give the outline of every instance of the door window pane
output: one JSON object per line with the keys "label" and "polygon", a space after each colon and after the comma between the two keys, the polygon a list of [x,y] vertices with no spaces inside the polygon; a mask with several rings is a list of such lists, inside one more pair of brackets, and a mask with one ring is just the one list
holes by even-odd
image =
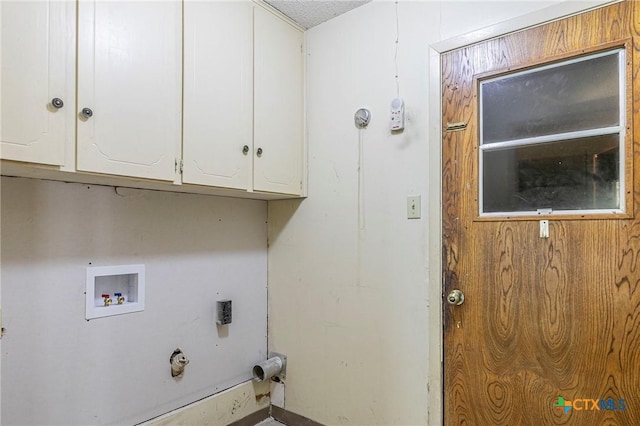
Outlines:
{"label": "door window pane", "polygon": [[480,214],[496,215],[520,215],[559,212],[571,213],[624,211],[625,86],[624,49],[616,49],[488,79],[480,82],[480,198]]}
{"label": "door window pane", "polygon": [[540,209],[565,210],[616,209],[620,208],[618,171],[620,167],[619,135],[607,135],[484,152],[483,171],[484,189],[484,212],[534,212]]}
{"label": "door window pane", "polygon": [[609,52],[603,56],[598,56],[558,65],[523,72],[482,83],[482,143],[488,143],[583,130],[616,126],[620,124],[619,54]]}

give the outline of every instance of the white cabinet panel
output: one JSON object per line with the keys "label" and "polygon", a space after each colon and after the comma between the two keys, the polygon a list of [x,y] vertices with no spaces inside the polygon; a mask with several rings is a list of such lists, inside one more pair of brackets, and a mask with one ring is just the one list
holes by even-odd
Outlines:
{"label": "white cabinet panel", "polygon": [[254,18],[254,178],[254,190],[292,194],[302,194],[303,117],[303,33],[296,28],[260,7],[256,7]]}
{"label": "white cabinet panel", "polygon": [[[74,108],[74,48],[75,6],[72,2],[50,1],[0,1],[1,36],[0,131],[0,154],[3,159],[63,166],[65,150],[65,138],[69,129],[72,138]],[[56,97],[63,103],[56,108],[51,102]]]}
{"label": "white cabinet panel", "polygon": [[[240,197],[254,191],[257,197],[303,195],[304,151],[303,120],[303,32],[255,1],[145,0],[14,1],[0,0],[1,39],[0,64],[0,159],[62,166],[63,172],[77,171],[77,181],[113,178],[91,175],[98,174],[128,177],[129,186],[157,180],[184,184],[184,191],[235,189]],[[42,176],[43,169],[24,167],[25,175]],[[6,161],[5,167],[23,167]],[[55,107],[57,97],[64,103]]]}
{"label": "white cabinet panel", "polygon": [[78,118],[78,170],[173,181],[175,174],[175,162],[179,152],[181,132],[181,2],[169,0],[164,1],[80,1],[78,9],[79,16],[78,79],[78,111],[88,107],[94,114],[89,118]]}
{"label": "white cabinet panel", "polygon": [[252,174],[252,151],[253,45],[253,3],[249,1],[217,2],[187,0],[184,4],[184,87],[183,158],[184,162],[183,183],[189,183],[250,190]]}

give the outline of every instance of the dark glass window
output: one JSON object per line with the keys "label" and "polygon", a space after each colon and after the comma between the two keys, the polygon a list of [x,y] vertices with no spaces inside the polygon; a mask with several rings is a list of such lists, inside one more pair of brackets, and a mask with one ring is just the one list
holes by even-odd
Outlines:
{"label": "dark glass window", "polygon": [[480,163],[481,171],[480,214],[530,214],[542,211],[618,211],[623,209],[621,194],[624,190],[624,97],[621,89],[624,84],[624,51],[619,49],[528,70],[480,82],[481,133],[480,138]]}

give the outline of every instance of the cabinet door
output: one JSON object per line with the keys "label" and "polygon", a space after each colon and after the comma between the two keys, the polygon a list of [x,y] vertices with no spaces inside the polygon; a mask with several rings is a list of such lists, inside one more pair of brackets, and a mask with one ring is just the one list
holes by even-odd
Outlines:
{"label": "cabinet door", "polygon": [[226,2],[210,1],[185,1],[184,6],[184,80],[183,157],[184,163],[183,182],[232,188],[249,189],[251,185],[252,159],[252,148],[253,46],[253,3],[249,1]]}
{"label": "cabinet door", "polygon": [[75,6],[71,2],[53,1],[0,1],[0,60],[1,66],[0,81],[0,155],[3,159],[63,166],[66,133],[69,129],[69,137],[73,138],[74,86],[73,75],[75,53],[74,48]]}
{"label": "cabinet door", "polygon": [[[163,180],[174,180],[176,159],[179,155],[181,131],[181,2],[173,0],[157,1],[90,1],[79,1],[78,64],[78,170]],[[93,114],[87,118],[81,113],[84,108],[89,108]]]}
{"label": "cabinet door", "polygon": [[254,157],[254,190],[300,195],[302,191],[303,147],[303,37],[302,32],[276,16],[266,11],[260,7],[256,7],[254,17]]}

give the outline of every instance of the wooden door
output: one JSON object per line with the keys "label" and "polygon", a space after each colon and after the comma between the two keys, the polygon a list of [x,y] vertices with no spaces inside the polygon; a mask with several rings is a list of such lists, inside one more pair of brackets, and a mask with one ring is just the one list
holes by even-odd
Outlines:
{"label": "wooden door", "polygon": [[66,137],[73,135],[74,86],[73,73],[75,54],[74,42],[75,8],[71,2],[47,1],[1,1],[0,6],[1,31],[0,126],[0,153],[2,159],[56,165],[64,165],[65,143]]}
{"label": "wooden door", "polygon": [[[626,1],[455,51],[443,55],[443,159],[444,383],[444,413],[446,425],[540,425],[557,424],[598,425],[602,424],[633,425],[640,424],[640,298],[640,2]],[[479,140],[478,82],[481,78],[618,45],[626,49],[627,99],[625,166],[627,213],[591,215],[551,215],[542,219],[549,219],[549,238],[540,238],[540,217],[504,217],[482,218],[479,214]],[[446,298],[452,289],[459,289],[466,295],[463,305],[448,305]],[[466,129],[447,129],[447,124],[466,122]]]}
{"label": "wooden door", "polygon": [[248,190],[252,187],[253,140],[253,2],[244,0],[233,2],[216,2],[188,1],[184,3],[184,62],[183,183],[190,183]]}
{"label": "wooden door", "polygon": [[300,195],[302,191],[303,149],[304,138],[303,129],[304,106],[303,101],[303,33],[288,23],[260,7],[256,7],[254,17],[254,190],[260,191]]}
{"label": "wooden door", "polygon": [[[78,7],[78,127],[77,168],[83,171],[164,180],[175,180],[176,160],[180,156],[181,130],[182,10],[180,1],[80,1]],[[86,107],[91,111],[91,116],[81,113]]]}

